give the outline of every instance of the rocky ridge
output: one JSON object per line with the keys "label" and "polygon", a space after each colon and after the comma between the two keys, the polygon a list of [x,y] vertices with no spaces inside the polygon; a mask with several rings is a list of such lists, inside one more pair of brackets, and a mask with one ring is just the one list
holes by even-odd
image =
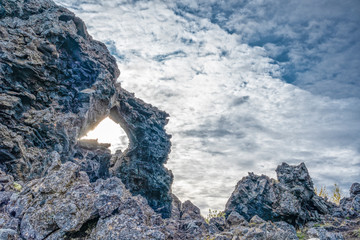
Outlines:
{"label": "rocky ridge", "polygon": [[[51,154],[54,150],[59,154],[62,162],[70,161],[79,163],[93,182],[100,178],[104,179],[110,176],[109,170],[128,174],[118,174],[132,193],[140,193],[148,199],[150,205],[165,217],[170,215],[171,195],[170,187],[173,176],[163,166],[170,150],[170,136],[165,133],[164,127],[167,122],[167,114],[150,105],[144,103],[120,87],[116,80],[120,73],[115,60],[109,53],[105,45],[92,39],[87,32],[85,24],[71,12],[48,0],[16,1],[3,0],[1,4],[0,33],[0,85],[1,128],[0,148],[1,168],[10,173],[19,181],[27,181],[44,176],[52,161]],[[117,153],[110,167],[111,154],[108,149],[96,144],[92,149],[81,144],[78,139],[108,115],[123,127],[130,139],[129,149],[123,153]],[[134,177],[134,170],[143,172]],[[143,162],[150,162],[149,166]],[[148,176],[156,176],[155,179]]]}
{"label": "rocky ridge", "polygon": [[248,220],[255,215],[260,217],[265,220],[281,221],[285,221],[295,226],[299,227],[303,226],[306,222],[319,220],[321,215],[331,212],[335,206],[316,195],[314,189],[312,181],[306,167],[303,163],[298,166],[293,167],[283,163],[277,167],[276,171],[278,180],[271,179],[264,175],[258,176],[251,173],[249,176],[245,177],[237,184],[236,188],[226,205],[226,212],[236,211]]}
{"label": "rocky ridge", "polygon": [[[223,215],[207,220],[202,217],[199,209],[189,201],[183,203],[171,193],[172,173],[164,167],[171,147],[170,136],[165,131],[168,114],[144,102],[122,88],[116,81],[120,73],[114,60],[103,43],[93,40],[82,20],[66,9],[58,6],[50,0],[1,0],[0,5],[0,226],[0,239],[218,239],[294,239],[315,237],[321,239],[356,239],[360,223],[360,184],[356,183],[351,187],[350,197],[342,199],[339,207],[315,195],[312,181],[304,164],[298,166],[280,165],[277,169],[278,180],[252,174],[240,180],[228,202]],[[110,117],[124,129],[130,140],[129,149],[111,154],[106,144],[100,144],[93,140],[79,140],[86,132],[94,127],[105,117]]]}

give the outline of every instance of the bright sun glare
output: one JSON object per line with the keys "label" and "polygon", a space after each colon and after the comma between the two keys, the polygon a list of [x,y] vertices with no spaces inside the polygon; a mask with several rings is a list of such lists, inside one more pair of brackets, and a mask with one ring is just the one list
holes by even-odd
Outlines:
{"label": "bright sun glare", "polygon": [[121,126],[113,121],[108,117],[101,121],[95,129],[91,131],[89,131],[87,135],[81,138],[82,139],[98,139],[99,144],[100,143],[110,143],[111,145],[110,149],[112,153],[114,153],[119,149],[123,151],[128,147],[129,141],[129,140],[125,132],[121,127]]}

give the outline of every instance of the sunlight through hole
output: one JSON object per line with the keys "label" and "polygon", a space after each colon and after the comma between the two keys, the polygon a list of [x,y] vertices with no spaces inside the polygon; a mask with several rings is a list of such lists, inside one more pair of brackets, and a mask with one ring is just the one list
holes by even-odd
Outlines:
{"label": "sunlight through hole", "polygon": [[99,144],[100,143],[110,143],[111,145],[109,149],[111,150],[111,153],[115,153],[118,150],[124,151],[128,148],[129,140],[125,132],[121,127],[120,125],[116,123],[108,117],[107,117],[96,126],[96,128],[90,131],[83,137],[80,139],[98,139]]}

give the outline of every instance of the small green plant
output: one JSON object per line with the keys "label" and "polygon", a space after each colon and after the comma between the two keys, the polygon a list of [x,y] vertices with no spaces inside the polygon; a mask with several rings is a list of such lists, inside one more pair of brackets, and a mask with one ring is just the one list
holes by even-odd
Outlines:
{"label": "small green plant", "polygon": [[210,224],[209,223],[212,218],[215,218],[220,217],[225,218],[225,213],[221,211],[215,210],[213,210],[209,209],[209,213],[208,214],[206,218],[205,216],[205,218],[206,223]]}
{"label": "small green plant", "polygon": [[215,237],[208,236],[207,235],[205,239],[204,237],[204,240],[215,240]]}
{"label": "small green plant", "polygon": [[257,225],[257,223],[252,222],[248,224],[250,225],[248,226],[253,227]]}
{"label": "small green plant", "polygon": [[296,234],[299,239],[300,240],[304,240],[306,238],[306,234],[300,230],[297,230]]}
{"label": "small green plant", "polygon": [[22,186],[18,183],[14,182],[13,185],[14,189],[20,192],[22,190]]}

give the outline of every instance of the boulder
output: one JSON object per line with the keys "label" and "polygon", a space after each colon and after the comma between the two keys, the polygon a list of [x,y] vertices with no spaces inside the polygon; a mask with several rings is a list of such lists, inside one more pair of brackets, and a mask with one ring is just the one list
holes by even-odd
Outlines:
{"label": "boulder", "polygon": [[[156,214],[143,197],[139,196],[133,196],[125,187],[119,178],[112,177],[105,180],[99,179],[95,182],[91,183],[86,173],[77,164],[70,162],[62,163],[58,161],[52,164],[46,176],[27,183],[19,194],[14,195],[4,209],[8,216],[6,221],[7,227],[11,220],[18,219],[20,227],[19,231],[23,239],[75,239],[80,236],[86,239],[164,239],[163,221],[160,215]],[[18,229],[13,229],[14,230],[16,234]]]}
{"label": "boulder", "polygon": [[326,214],[332,210],[333,205],[327,202],[315,194],[312,181],[304,163],[294,167],[284,163],[277,167],[276,172],[279,180],[271,179],[264,175],[260,176],[251,173],[246,177],[239,181],[226,205],[226,213],[228,216],[231,212],[236,211],[248,221],[256,215],[265,220],[278,221],[285,221],[295,226],[301,226],[311,220],[319,220],[321,214]]}
{"label": "boulder", "polygon": [[340,205],[336,212],[333,215],[337,217],[350,218],[359,218],[360,216],[360,184],[358,183],[353,183],[350,189],[350,196],[348,197],[342,198],[340,201]]}
{"label": "boulder", "polygon": [[307,233],[308,237],[313,238],[315,238],[321,240],[344,240],[344,238],[341,233],[333,233],[329,232],[323,228],[319,227],[315,227],[317,228],[312,228],[308,229]]}

